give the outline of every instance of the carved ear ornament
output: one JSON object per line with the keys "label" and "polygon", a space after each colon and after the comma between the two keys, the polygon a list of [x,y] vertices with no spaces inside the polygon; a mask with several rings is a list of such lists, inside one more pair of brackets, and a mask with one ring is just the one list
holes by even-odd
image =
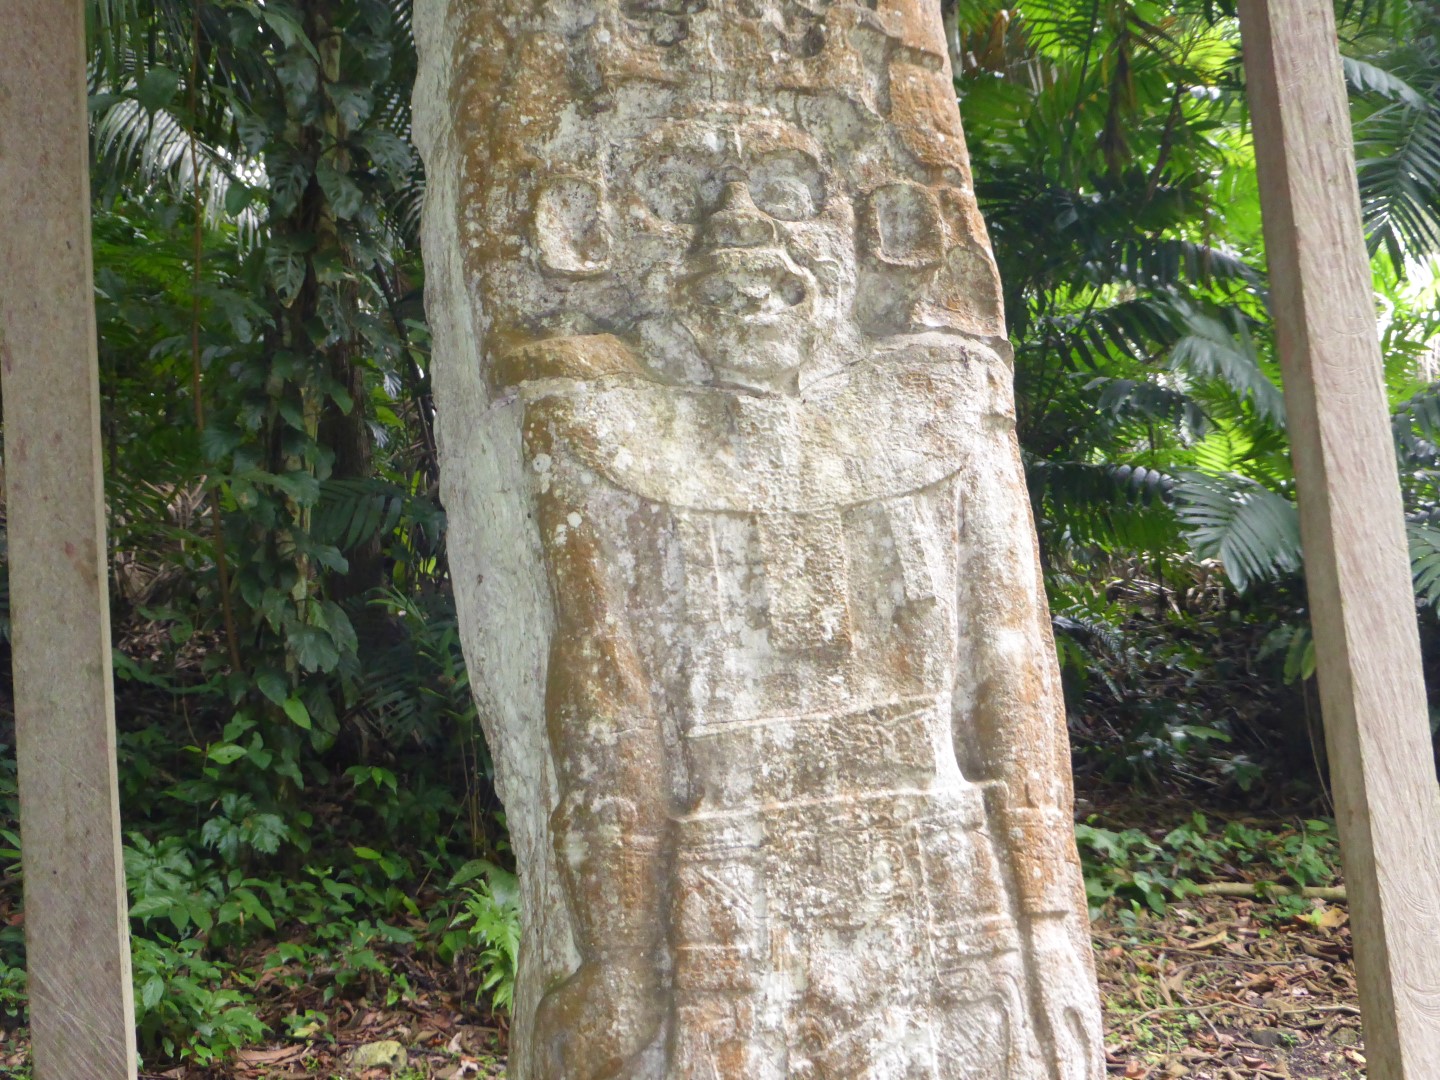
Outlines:
{"label": "carved ear ornament", "polygon": [[645,376],[643,366],[624,342],[610,333],[549,338],[512,345],[507,342],[496,342],[497,357],[489,374],[491,385],[499,391],[529,382],[550,379],[592,380],[614,375]]}
{"label": "carved ear ornament", "polygon": [[909,268],[927,268],[940,264],[947,246],[947,232],[938,197],[930,187],[909,181],[891,181],[872,188],[863,197],[864,237],[869,251],[879,262],[891,266]]}
{"label": "carved ear ornament", "polygon": [[537,188],[533,215],[534,237],[544,269],[556,274],[579,277],[590,276],[603,272],[608,264],[611,236],[604,187],[599,180],[575,174],[562,174],[546,178]]}

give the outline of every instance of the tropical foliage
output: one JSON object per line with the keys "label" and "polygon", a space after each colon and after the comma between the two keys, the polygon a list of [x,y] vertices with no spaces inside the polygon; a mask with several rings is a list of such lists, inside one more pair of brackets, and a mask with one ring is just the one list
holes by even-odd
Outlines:
{"label": "tropical foliage", "polygon": [[[277,1013],[270,988],[310,986],[322,1002],[403,1000],[419,991],[398,956],[423,956],[469,977],[482,1004],[508,1002],[518,944],[514,876],[459,648],[445,556],[416,222],[424,181],[410,140],[408,102],[416,66],[408,0],[89,0],[96,273],[120,708],[123,792],[141,1033],[146,1061],[213,1061],[267,1032],[312,1037],[328,1023],[324,1012]],[[1228,0],[947,0],[957,85],[981,202],[1001,266],[1014,351],[1020,428],[1082,771],[1115,779],[1271,794],[1314,773],[1324,754],[1305,687],[1313,666],[1237,25]],[[1440,17],[1433,5],[1397,0],[1339,0],[1364,211],[1427,656],[1440,658],[1440,370],[1436,270],[1440,246]],[[1085,832],[1093,895],[1155,898],[1192,870],[1134,836]],[[19,879],[13,758],[0,754],[0,855],[10,887]],[[19,929],[0,929],[0,1014],[22,1010]],[[1195,839],[1166,844],[1203,868]]]}
{"label": "tropical foliage", "polygon": [[[974,158],[977,189],[1001,266],[1015,355],[1019,418],[1063,658],[1093,708],[1126,714],[1121,640],[1142,614],[1153,633],[1187,639],[1221,613],[1240,619],[1239,633],[1259,631],[1254,652],[1288,660],[1272,674],[1294,681],[1314,669],[1302,601],[1299,535],[1273,332],[1238,29],[1232,5],[1201,0],[996,3],[955,4],[952,39],[962,111]],[[1367,237],[1375,257],[1377,308],[1410,526],[1418,602],[1430,612],[1440,571],[1434,528],[1435,352],[1434,280],[1440,127],[1436,127],[1437,18],[1432,5],[1339,3],[1339,16],[1352,98]],[[1196,720],[1178,700],[1166,720],[1151,714],[1125,733],[1188,747],[1214,764],[1215,741],[1241,734],[1225,721],[1207,725],[1212,739],[1195,741]]]}
{"label": "tropical foliage", "polygon": [[[204,1063],[276,1027],[258,985],[304,985],[327,999],[413,994],[397,950],[464,971],[482,965],[490,933],[516,917],[503,892],[460,893],[470,859],[505,859],[504,834],[463,666],[445,569],[416,224],[423,182],[409,138],[409,99],[415,64],[408,0],[286,3],[280,0],[95,0],[90,4],[96,280],[115,608],[122,778],[141,1043],[147,1061],[182,1058]],[[7,966],[18,964],[18,927],[5,933]],[[509,967],[486,990],[504,993]]]}

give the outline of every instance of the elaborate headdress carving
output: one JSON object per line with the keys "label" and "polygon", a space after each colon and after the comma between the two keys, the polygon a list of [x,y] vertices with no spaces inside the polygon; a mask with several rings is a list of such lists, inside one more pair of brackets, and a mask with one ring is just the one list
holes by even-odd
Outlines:
{"label": "elaborate headdress carving", "polygon": [[[741,180],[750,204],[737,209],[790,248],[793,267],[749,265],[749,281],[711,282],[709,303],[744,307],[736,292],[749,291],[757,306],[778,308],[811,288],[822,305],[796,310],[834,332],[796,344],[823,369],[864,352],[864,337],[940,330],[993,339],[1003,336],[998,284],[971,188],[967,152],[957,119],[945,44],[912,5],[883,0],[615,0],[609,4],[518,0],[476,6],[458,62],[469,129],[482,133],[465,148],[471,277],[492,327],[488,350],[494,363],[536,338],[607,334],[629,343],[652,371],[680,381],[708,380],[705,335],[731,336],[727,351],[764,350],[777,335],[744,334],[718,320],[665,318],[661,306],[684,308],[679,283],[702,272],[683,260],[708,242],[722,246],[712,223]],[[808,204],[787,210],[773,202],[785,187],[810,188]],[[828,243],[858,246],[858,260],[831,258],[819,250]],[[857,266],[850,281],[826,280],[831,263]],[[811,220],[829,222],[828,240],[812,228],[805,234]],[[655,293],[636,296],[637,281]]]}

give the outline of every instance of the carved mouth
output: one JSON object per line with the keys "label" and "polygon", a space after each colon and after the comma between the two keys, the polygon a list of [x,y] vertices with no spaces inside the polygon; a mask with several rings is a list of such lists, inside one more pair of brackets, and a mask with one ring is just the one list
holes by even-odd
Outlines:
{"label": "carved mouth", "polygon": [[807,283],[789,264],[789,260],[779,253],[742,251],[716,253],[706,260],[707,265],[690,280],[688,291],[701,306],[726,315],[749,319],[778,315],[802,304],[810,294]]}

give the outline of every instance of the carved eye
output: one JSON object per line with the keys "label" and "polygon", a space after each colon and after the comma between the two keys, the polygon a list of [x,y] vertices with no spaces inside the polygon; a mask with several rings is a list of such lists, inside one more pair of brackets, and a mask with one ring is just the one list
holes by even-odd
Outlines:
{"label": "carved eye", "polygon": [[750,196],[757,208],[774,218],[789,221],[805,220],[814,217],[823,207],[825,200],[824,178],[817,163],[807,155],[796,151],[778,151],[766,155],[751,164],[749,178]]}
{"label": "carved eye", "polygon": [[662,219],[675,223],[693,223],[699,220],[702,210],[715,204],[720,195],[723,185],[719,177],[697,163],[677,157],[665,157],[654,161],[643,174],[639,184],[652,211]]}

